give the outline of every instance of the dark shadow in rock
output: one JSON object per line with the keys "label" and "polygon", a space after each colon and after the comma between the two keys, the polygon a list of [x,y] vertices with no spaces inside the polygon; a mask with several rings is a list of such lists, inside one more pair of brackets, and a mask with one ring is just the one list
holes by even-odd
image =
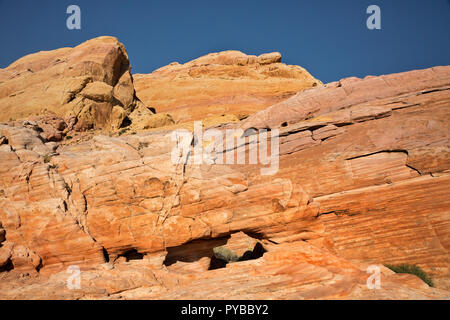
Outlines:
{"label": "dark shadow in rock", "polygon": [[223,268],[227,265],[228,261],[215,257],[215,255],[214,254],[211,258],[211,260],[209,270],[213,270]]}
{"label": "dark shadow in rock", "polygon": [[228,261],[215,256],[215,255],[212,256],[209,270],[213,270],[226,267],[227,263],[231,263],[243,261],[254,260],[259,258],[262,257],[267,250],[265,250],[262,244],[258,242],[254,246],[253,250],[248,250],[240,257],[239,257],[237,261]]}
{"label": "dark shadow in rock", "polygon": [[267,250],[265,250],[261,243],[258,242],[252,251],[249,250],[244,253],[239,259],[238,261],[244,261],[257,259],[263,256],[266,251],[267,253]]}
{"label": "dark shadow in rock", "polygon": [[14,266],[11,260],[9,259],[7,263],[4,266],[0,267],[0,272],[6,272],[10,271],[14,269]]}
{"label": "dark shadow in rock", "polygon": [[212,239],[202,239],[194,240],[179,246],[171,247],[167,248],[167,254],[164,263],[165,266],[169,266],[179,261],[184,262],[194,262],[199,260],[204,257],[209,257],[213,256],[213,249],[216,247],[225,245],[230,237],[229,235],[225,237]]}
{"label": "dark shadow in rock", "polygon": [[140,254],[136,249],[132,249],[130,250],[129,250],[124,253],[119,255],[118,257],[122,257],[122,256],[126,258],[126,261],[135,260],[142,260],[144,256],[141,252]]}

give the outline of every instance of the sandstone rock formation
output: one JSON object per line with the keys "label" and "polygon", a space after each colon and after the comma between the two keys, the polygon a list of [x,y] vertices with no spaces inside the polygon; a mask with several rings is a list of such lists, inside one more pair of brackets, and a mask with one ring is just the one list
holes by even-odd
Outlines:
{"label": "sandstone rock formation", "polygon": [[[352,78],[302,91],[288,99],[256,113],[240,123],[218,127],[219,132],[241,129],[247,142],[242,145],[250,155],[251,140],[260,129],[271,128],[270,138],[279,129],[279,168],[271,175],[260,175],[266,164],[220,164],[218,159],[237,150],[236,145],[203,164],[184,163],[190,157],[195,157],[195,146],[208,144],[197,137],[189,136],[190,154],[179,154],[174,162],[175,142],[171,131],[163,130],[113,137],[98,135],[83,143],[63,145],[40,138],[43,131],[32,124],[0,124],[0,241],[0,286],[0,298],[130,298],[203,299],[218,298],[359,299],[409,299],[448,298],[450,286],[449,259],[450,235],[450,167],[449,142],[450,66],[376,77]],[[155,87],[160,73],[175,77],[167,86],[182,86],[178,74],[199,75],[205,70],[226,74],[241,64],[252,77],[262,77],[279,58],[276,54],[253,57],[229,53],[209,55],[192,64],[170,66],[153,74]],[[430,287],[413,275],[395,274],[382,265],[399,263],[418,264],[433,278],[436,288]],[[212,264],[218,247],[223,247],[241,257],[247,252],[250,258],[221,265]],[[105,80],[101,87],[77,97],[81,99],[109,99],[114,82]],[[81,289],[69,290],[66,285],[68,266],[78,265],[82,271]],[[367,289],[368,265],[381,266],[381,289]],[[194,112],[182,121],[198,117]],[[267,84],[274,82],[268,75]]]}
{"label": "sandstone rock formation", "polygon": [[169,113],[176,123],[181,123],[208,118],[209,124],[214,125],[225,122],[221,115],[235,116],[237,120],[284,100],[304,89],[322,84],[304,69],[298,66],[292,66],[281,63],[281,54],[277,52],[265,54],[259,56],[247,55],[239,51],[226,51],[209,54],[183,64],[175,62],[159,69],[150,74],[134,74],[136,94],[146,105],[155,108],[157,112]]}
{"label": "sandstone rock formation", "polygon": [[143,130],[160,127],[167,126],[174,124],[174,122],[170,114],[162,113],[155,114],[145,106],[141,105],[134,110],[128,117],[132,123],[130,129],[139,130]]}
{"label": "sandstone rock formation", "polygon": [[133,81],[130,71],[130,63],[124,46],[114,37],[100,37],[85,42],[73,48],[67,48],[30,54],[16,61],[6,68],[0,70],[0,104],[1,108],[0,121],[28,119],[34,116],[48,115],[63,118],[69,124],[73,125],[76,130],[86,130],[91,128],[116,129],[121,125],[123,120],[137,106],[142,104],[135,96]]}

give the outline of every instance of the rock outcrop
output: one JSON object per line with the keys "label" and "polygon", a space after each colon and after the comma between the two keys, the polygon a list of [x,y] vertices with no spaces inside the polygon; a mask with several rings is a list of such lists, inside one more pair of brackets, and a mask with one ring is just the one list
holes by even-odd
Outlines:
{"label": "rock outcrop", "polygon": [[27,119],[41,115],[57,116],[63,119],[76,130],[81,131],[93,128],[112,129],[117,129],[128,114],[132,112],[135,107],[142,104],[135,96],[132,76],[130,72],[131,66],[124,46],[115,37],[100,37],[85,42],[73,48],[64,48],[51,51],[44,51],[28,55],[16,61],[6,68],[0,70],[0,122]]}
{"label": "rock outcrop", "polygon": [[[449,258],[450,236],[450,153],[450,107],[450,67],[446,66],[385,76],[347,79],[299,92],[287,100],[252,115],[243,122],[218,127],[218,133],[237,129],[235,137],[246,136],[246,143],[232,147],[200,164],[184,163],[196,156],[196,147],[209,145],[198,136],[188,136],[189,154],[173,152],[178,145],[171,131],[163,130],[117,137],[97,136],[86,142],[70,145],[50,145],[38,137],[42,133],[33,126],[0,125],[0,232],[5,238],[0,247],[0,298],[126,298],[205,299],[216,298],[359,299],[411,299],[446,298],[450,287]],[[248,159],[252,146],[262,147],[262,135],[254,134],[269,127],[271,142],[276,140],[275,132],[279,129],[279,163],[271,175],[262,175],[260,170],[268,164],[220,164],[220,158],[244,146]],[[280,60],[276,54],[253,57],[229,54],[204,56],[200,67],[170,66],[151,75],[166,73],[174,75],[174,86],[181,85],[176,78],[182,71],[199,75],[211,68],[222,74],[227,66],[244,65],[270,66]],[[430,287],[413,275],[395,274],[382,265],[399,263],[418,264],[433,278],[436,288]],[[366,285],[368,265],[381,266],[381,289],[369,289]],[[81,289],[70,290],[66,287],[67,267],[81,267]],[[113,83],[105,80],[101,90],[87,91],[82,97],[108,99]],[[216,259],[227,256],[233,257],[221,265]],[[259,135],[258,144],[250,142]],[[247,72],[261,74],[248,67]]]}
{"label": "rock outcrop", "polygon": [[136,95],[147,105],[155,108],[157,112],[169,113],[176,123],[183,123],[195,120],[206,120],[212,125],[228,122],[229,118],[225,120],[222,116],[233,116],[236,121],[276,103],[284,100],[304,89],[320,85],[322,83],[313,77],[302,67],[287,65],[281,62],[281,54],[277,52],[264,54],[259,56],[247,55],[239,51],[226,51],[209,54],[183,64],[175,62],[159,69],[150,74],[134,74]]}

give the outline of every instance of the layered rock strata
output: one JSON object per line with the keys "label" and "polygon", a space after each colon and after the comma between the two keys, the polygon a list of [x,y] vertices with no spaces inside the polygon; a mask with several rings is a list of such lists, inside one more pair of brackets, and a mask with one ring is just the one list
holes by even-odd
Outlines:
{"label": "layered rock strata", "polygon": [[[172,132],[163,130],[119,137],[97,136],[87,142],[53,148],[43,142],[34,127],[0,125],[0,219],[5,239],[0,248],[3,263],[0,298],[40,297],[45,289],[61,298],[245,298],[249,299],[282,298],[400,298],[448,298],[449,281],[450,201],[447,194],[450,186],[449,135],[450,67],[446,66],[386,76],[348,79],[300,92],[287,100],[255,114],[241,123],[218,127],[219,132],[240,129],[246,138],[246,147],[256,131],[269,128],[272,135],[279,130],[279,164],[273,175],[260,175],[264,164],[218,164],[219,155],[201,164],[184,163],[188,156],[195,156],[195,144],[208,145],[192,136],[191,155],[182,154],[174,162],[174,151],[177,145]],[[248,238],[236,238],[236,233],[243,233],[264,248],[263,255],[250,260],[233,262],[216,269],[210,266],[216,247],[241,248],[248,246]],[[384,268],[383,264],[416,263],[433,278],[436,288],[430,288],[415,276],[395,274]],[[82,287],[78,290],[67,290],[65,269],[72,265],[78,265],[82,271]],[[368,290],[366,267],[377,264],[382,270],[381,290]],[[17,279],[16,274],[25,275],[25,279]],[[230,148],[224,154],[234,152],[236,148]]]}

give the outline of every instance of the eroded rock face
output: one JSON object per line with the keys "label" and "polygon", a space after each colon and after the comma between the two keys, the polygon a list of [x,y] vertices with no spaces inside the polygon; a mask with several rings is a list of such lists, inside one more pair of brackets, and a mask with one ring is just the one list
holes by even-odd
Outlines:
{"label": "eroded rock face", "polygon": [[[0,136],[5,137],[0,149],[0,220],[6,236],[1,248],[2,258],[8,270],[1,273],[1,298],[50,298],[153,298],[176,299],[244,298],[253,299],[278,298],[316,298],[343,299],[371,298],[420,299],[448,297],[449,281],[450,172],[449,168],[450,66],[386,76],[345,80],[299,93],[286,101],[255,114],[242,123],[230,125],[218,130],[261,128],[279,129],[279,169],[272,175],[260,175],[261,164],[219,164],[216,157],[207,164],[185,164],[173,160],[175,144],[171,131],[158,131],[118,137],[98,136],[87,142],[59,147],[53,154],[34,128],[0,125]],[[257,243],[264,249],[261,256],[212,268],[214,248],[224,246],[239,256]],[[382,264],[416,263],[433,278],[437,288],[430,288],[415,276],[394,274]],[[78,265],[82,271],[82,285],[80,290],[67,290],[65,270],[71,265]],[[368,265],[381,266],[381,289],[371,290],[366,285]],[[29,274],[19,280],[17,274]],[[274,55],[263,60],[279,59]],[[179,154],[185,160],[188,154]]]}
{"label": "eroded rock face", "polygon": [[129,116],[129,120],[130,119],[132,123],[131,130],[143,130],[162,127],[167,126],[174,124],[174,122],[170,114],[162,113],[154,114],[153,112],[143,105],[139,105]]}
{"label": "eroded rock face", "polygon": [[135,96],[133,81],[130,71],[130,63],[124,46],[114,37],[100,37],[85,42],[73,48],[64,48],[51,51],[44,51],[26,56],[16,61],[6,68],[0,70],[0,121],[27,119],[33,116],[51,115],[60,117],[68,121],[72,118],[76,120],[74,128],[81,131],[92,128],[115,129],[120,125],[126,115],[130,113],[140,102]]}
{"label": "eroded rock face", "polygon": [[217,53],[212,53],[183,64],[175,62],[159,69],[150,74],[138,74],[134,75],[137,96],[147,105],[155,108],[157,112],[169,113],[176,123],[181,123],[208,118],[215,124],[223,123],[222,115],[234,116],[240,119],[285,99],[304,89],[322,84],[301,67],[288,65],[281,63],[281,54],[277,52],[264,54],[259,56],[247,55],[239,51],[226,51]]}

